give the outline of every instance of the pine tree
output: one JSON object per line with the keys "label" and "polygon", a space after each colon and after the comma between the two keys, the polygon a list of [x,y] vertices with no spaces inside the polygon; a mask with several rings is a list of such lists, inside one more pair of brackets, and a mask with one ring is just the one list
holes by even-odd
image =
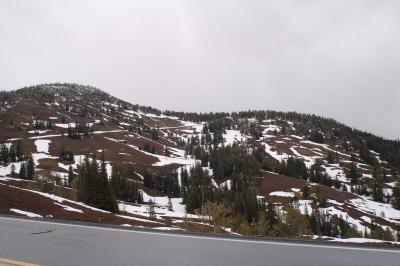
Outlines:
{"label": "pine tree", "polygon": [[154,187],[154,183],[152,174],[148,171],[146,169],[143,175],[143,179],[144,185],[145,186],[149,188],[153,188]]}
{"label": "pine tree", "polygon": [[16,168],[14,164],[11,164],[10,169],[10,173],[11,177],[14,177],[16,175],[15,170],[16,172]]}
{"label": "pine tree", "polygon": [[270,226],[275,226],[278,222],[278,215],[276,211],[276,209],[273,203],[269,201],[267,204],[266,211],[266,215],[268,222]]}
{"label": "pine tree", "polygon": [[23,156],[24,158],[23,154],[23,150],[22,146],[21,141],[17,141],[16,148],[16,156],[19,162],[20,161],[24,159]]}
{"label": "pine tree", "polygon": [[88,156],[85,156],[85,158],[83,164],[79,165],[78,168],[78,174],[79,172],[77,186],[78,190],[77,197],[78,195],[78,200],[87,203],[90,201],[90,196],[91,198],[89,186],[90,187],[92,185],[91,178],[89,170],[90,170],[90,161]]}
{"label": "pine tree", "polygon": [[11,162],[16,162],[16,152],[14,146],[15,145],[10,145],[9,153],[9,157]]}
{"label": "pine tree", "polygon": [[382,202],[384,201],[384,199],[383,184],[378,180],[374,180],[371,186],[373,200],[375,201]]}
{"label": "pine tree", "polygon": [[392,203],[393,207],[399,210],[400,210],[400,182],[397,182],[395,187],[393,189],[392,199]]}
{"label": "pine tree", "polygon": [[155,220],[156,219],[155,206],[152,200],[150,198],[149,205],[149,209],[148,207],[149,213],[149,217],[151,220]]}
{"label": "pine tree", "polygon": [[98,176],[98,180],[99,184],[98,183],[99,190],[98,188],[97,194],[99,197],[97,204],[99,206],[106,210],[113,212],[114,212],[118,211],[118,207],[117,203],[113,194],[108,180],[108,177],[105,160],[104,151],[101,156],[100,171]]}
{"label": "pine tree", "polygon": [[350,179],[351,180],[351,184],[358,184],[359,179],[362,177],[362,174],[357,167],[357,165],[353,163],[351,163],[349,167],[346,171],[346,177]]}
{"label": "pine tree", "polygon": [[26,172],[26,179],[31,180],[34,178],[35,174],[35,165],[33,160],[32,155],[28,155],[27,161]]}
{"label": "pine tree", "polygon": [[61,159],[59,160],[64,160],[65,158],[65,147],[63,146],[60,152],[59,158]]}
{"label": "pine tree", "polygon": [[2,159],[5,164],[8,164],[9,162],[9,150],[7,146],[6,145],[2,145]]}
{"label": "pine tree", "polygon": [[72,185],[74,178],[74,174],[72,166],[70,164],[68,171],[68,186],[71,187],[72,187]]}
{"label": "pine tree", "polygon": [[170,157],[171,153],[166,145],[164,151],[165,156]]}
{"label": "pine tree", "polygon": [[310,190],[308,186],[306,184],[302,189],[302,195],[303,199],[307,200],[309,198],[310,194]]}
{"label": "pine tree", "polygon": [[19,173],[19,177],[22,179],[26,179],[26,167],[25,163],[21,163],[21,165]]}
{"label": "pine tree", "polygon": [[170,197],[168,197],[168,209],[169,211],[173,211],[173,207],[172,202]]}

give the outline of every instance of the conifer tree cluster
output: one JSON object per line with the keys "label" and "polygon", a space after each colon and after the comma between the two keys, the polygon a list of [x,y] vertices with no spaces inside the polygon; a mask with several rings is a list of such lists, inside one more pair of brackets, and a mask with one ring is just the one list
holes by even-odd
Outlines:
{"label": "conifer tree cluster", "polygon": [[258,200],[254,188],[254,183],[249,179],[245,178],[243,174],[237,173],[233,174],[232,188],[229,190],[225,188],[224,190],[216,189],[212,184],[211,177],[202,169],[201,165],[197,165],[191,169],[190,174],[184,171],[181,175],[182,185],[183,202],[186,204],[186,209],[188,213],[192,213],[196,210],[201,208],[206,202],[216,202],[222,204],[227,208],[231,210],[233,215],[240,216],[248,223],[252,223],[258,219],[258,211],[261,203]]}
{"label": "conifer tree cluster", "polygon": [[111,187],[112,191],[117,199],[123,201],[135,203],[139,203],[139,204],[143,203],[143,196],[137,185],[134,181],[128,179],[136,175],[132,165],[126,163],[122,163],[124,164],[119,164],[113,165],[113,169],[111,177]]}
{"label": "conifer tree cluster", "polygon": [[63,146],[60,152],[59,159],[62,161],[74,162],[75,158],[74,160],[74,153],[71,151],[66,150],[64,146]]}
{"label": "conifer tree cluster", "polygon": [[69,138],[76,139],[80,139],[83,137],[89,137],[93,132],[93,127],[85,126],[86,125],[81,125],[77,123],[75,123],[75,127],[72,127],[70,124],[68,127],[67,135]]}
{"label": "conifer tree cluster", "polygon": [[77,179],[78,200],[83,202],[91,206],[105,210],[113,212],[118,212],[118,207],[117,202],[111,188],[108,178],[104,154],[102,156],[100,166],[95,158],[91,159],[87,156],[85,157],[84,161],[78,168],[78,181]]}
{"label": "conifer tree cluster", "polygon": [[157,174],[154,174],[149,171],[146,170],[143,175],[144,181],[143,179],[144,186],[145,186],[152,189],[156,189],[165,193],[170,197],[177,197],[181,195],[180,187],[178,181],[178,173],[175,171],[165,171],[161,173]]}
{"label": "conifer tree cluster", "polygon": [[44,121],[36,119],[35,115],[34,118],[33,126],[35,130],[40,130],[51,129],[53,128],[53,124],[51,120],[48,120]]}
{"label": "conifer tree cluster", "polygon": [[278,170],[279,174],[288,176],[295,177],[300,179],[307,180],[308,176],[307,168],[305,164],[303,159],[301,159],[294,157],[290,157],[286,160],[283,160],[283,161],[279,163]]}
{"label": "conifer tree cluster", "polygon": [[25,160],[26,155],[23,151],[22,145],[20,141],[18,141],[15,143],[10,144],[12,145],[0,144],[0,163],[4,163],[5,164],[17,162]]}
{"label": "conifer tree cluster", "polygon": [[359,180],[362,176],[362,174],[359,169],[358,169],[356,164],[352,163],[351,163],[349,167],[346,170],[346,177],[351,180],[351,184],[358,184],[359,182]]}
{"label": "conifer tree cluster", "polygon": [[21,163],[21,165],[19,173],[19,177],[22,179],[31,180],[34,178],[35,174],[35,166],[33,158],[31,154],[30,154],[26,156],[26,161]]}

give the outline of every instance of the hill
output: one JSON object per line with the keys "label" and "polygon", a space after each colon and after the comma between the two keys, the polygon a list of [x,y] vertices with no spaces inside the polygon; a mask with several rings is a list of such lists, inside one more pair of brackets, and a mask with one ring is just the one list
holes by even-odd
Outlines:
{"label": "hill", "polygon": [[312,115],[271,111],[249,111],[233,113],[189,113],[158,110],[154,108],[131,104],[90,86],[57,83],[39,85],[10,92],[0,92],[0,191],[0,213],[38,217],[46,217],[118,224],[128,226],[136,225],[162,229],[208,231],[249,235],[291,237],[307,237],[324,236],[337,241],[341,238],[363,237],[394,241],[397,237],[400,221],[400,190],[397,171],[400,167],[400,141],[386,139],[348,127],[334,120]]}

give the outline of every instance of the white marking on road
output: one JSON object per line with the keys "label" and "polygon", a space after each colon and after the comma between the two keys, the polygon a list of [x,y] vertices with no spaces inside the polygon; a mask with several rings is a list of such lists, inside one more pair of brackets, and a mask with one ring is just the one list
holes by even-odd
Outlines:
{"label": "white marking on road", "polygon": [[289,246],[296,247],[307,247],[329,249],[351,250],[360,251],[376,252],[389,253],[399,253],[400,255],[400,250],[381,249],[373,248],[350,247],[342,246],[336,246],[324,245],[312,244],[294,243],[275,241],[263,241],[255,240],[222,238],[205,236],[186,235],[167,233],[153,232],[143,231],[127,230],[115,228],[110,228],[94,226],[83,225],[54,222],[46,221],[34,220],[20,219],[16,218],[0,217],[0,220],[21,221],[19,222],[37,223],[63,226],[89,229],[111,231],[129,233],[144,234],[151,235],[164,236],[168,236],[182,238],[188,238],[206,240],[211,240],[231,242],[248,243],[258,244],[273,245]]}

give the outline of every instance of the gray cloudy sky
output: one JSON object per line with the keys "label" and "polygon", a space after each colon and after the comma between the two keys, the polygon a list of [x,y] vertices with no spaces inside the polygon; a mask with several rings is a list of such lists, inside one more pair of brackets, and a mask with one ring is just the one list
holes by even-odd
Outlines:
{"label": "gray cloudy sky", "polygon": [[9,90],[44,82],[73,82],[93,85],[130,102],[177,110],[194,111],[229,111],[245,109],[258,109],[291,110],[333,117],[352,126],[392,138],[400,138],[400,1],[338,0],[292,1],[242,0],[122,1],[70,1],[38,1],[0,0],[0,88]]}

